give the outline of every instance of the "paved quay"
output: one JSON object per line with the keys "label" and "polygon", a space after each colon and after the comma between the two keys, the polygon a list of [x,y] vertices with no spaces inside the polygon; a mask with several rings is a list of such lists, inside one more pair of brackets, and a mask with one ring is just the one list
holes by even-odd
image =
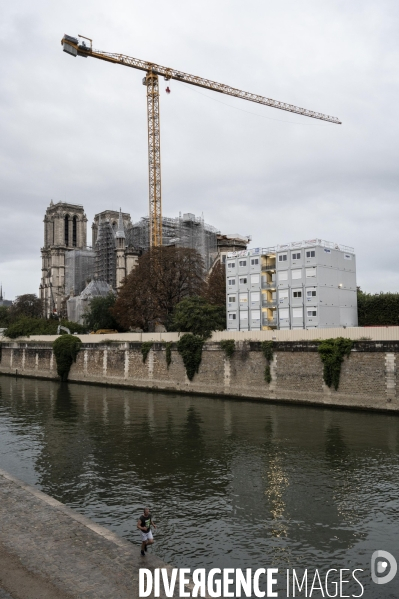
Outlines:
{"label": "paved quay", "polygon": [[0,599],[130,599],[138,597],[139,567],[152,569],[167,566],[150,551],[145,558],[141,557],[138,545],[134,545],[47,495],[15,478],[0,468]]}

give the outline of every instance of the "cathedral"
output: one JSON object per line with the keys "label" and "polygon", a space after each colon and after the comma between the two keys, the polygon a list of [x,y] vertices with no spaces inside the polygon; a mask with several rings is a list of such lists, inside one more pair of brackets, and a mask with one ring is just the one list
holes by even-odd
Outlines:
{"label": "cathedral", "polygon": [[60,202],[55,204],[51,201],[44,218],[44,246],[41,251],[42,259],[42,272],[39,295],[43,302],[45,317],[66,317],[66,302],[68,297],[80,294],[92,278],[104,281],[115,291],[119,288],[123,280],[136,265],[140,251],[126,245],[125,229],[130,222],[130,216],[121,212],[106,211],[96,215],[92,228],[92,240],[94,249],[87,247],[87,219],[83,206]]}
{"label": "cathedral", "polygon": [[[92,227],[92,247],[87,247],[87,219],[83,206],[62,202],[55,204],[51,201],[44,218],[44,245],[41,251],[42,257],[42,272],[39,295],[43,302],[45,317],[67,317],[67,313],[79,314],[80,306],[96,293],[117,292],[123,281],[136,266],[140,255],[149,248],[149,218],[142,218],[139,223],[132,224],[130,214],[121,212],[106,210],[95,215]],[[223,262],[228,252],[245,250],[250,238],[237,235],[222,235],[213,227],[204,223],[203,218],[187,213],[175,218],[163,218],[163,245],[195,248],[203,257],[205,267],[208,273],[219,260]]]}

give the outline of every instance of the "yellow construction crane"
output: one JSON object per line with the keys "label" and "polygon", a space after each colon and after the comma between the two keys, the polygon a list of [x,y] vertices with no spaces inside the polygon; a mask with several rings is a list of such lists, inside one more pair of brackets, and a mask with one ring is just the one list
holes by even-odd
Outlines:
{"label": "yellow construction crane", "polygon": [[[161,185],[160,136],[159,87],[158,76],[163,76],[166,81],[172,79],[267,106],[336,124],[341,124],[338,118],[316,112],[240,90],[233,87],[192,75],[153,63],[116,53],[111,53],[93,49],[91,39],[79,34],[77,38],[65,34],[61,42],[64,51],[73,56],[91,57],[144,71],[146,75],[143,80],[143,84],[147,87],[148,142],[149,154],[149,207],[150,229],[149,234],[151,247],[162,245],[162,218]],[[85,39],[90,45],[86,44]]]}

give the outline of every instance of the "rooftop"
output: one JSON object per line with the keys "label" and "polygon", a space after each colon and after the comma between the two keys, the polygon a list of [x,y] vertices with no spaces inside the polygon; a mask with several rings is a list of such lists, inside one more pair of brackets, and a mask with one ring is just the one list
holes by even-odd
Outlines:
{"label": "rooftop", "polygon": [[274,254],[285,250],[319,246],[344,252],[350,253],[354,254],[354,248],[349,246],[344,245],[315,238],[316,239],[305,240],[263,248],[254,248],[237,252],[230,252],[226,257],[231,257],[255,255],[261,255]]}

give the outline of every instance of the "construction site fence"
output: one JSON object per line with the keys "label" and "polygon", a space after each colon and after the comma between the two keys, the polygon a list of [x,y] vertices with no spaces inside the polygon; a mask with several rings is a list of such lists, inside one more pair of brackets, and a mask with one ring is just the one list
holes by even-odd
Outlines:
{"label": "construction site fence", "polygon": [[[362,327],[314,329],[304,330],[278,330],[256,331],[215,331],[209,341],[214,342],[231,339],[238,341],[264,341],[269,340],[294,342],[303,341],[311,341],[332,338],[342,337],[354,340],[389,341],[399,341],[399,326],[392,326],[388,327]],[[107,341],[124,342],[177,342],[184,333],[166,332],[158,332],[154,333],[126,333],[92,334],[78,335],[84,344],[91,343],[103,343]],[[34,335],[28,338],[18,338],[15,342],[53,342],[58,336],[42,335],[38,336]],[[1,341],[8,341],[4,336]]]}

